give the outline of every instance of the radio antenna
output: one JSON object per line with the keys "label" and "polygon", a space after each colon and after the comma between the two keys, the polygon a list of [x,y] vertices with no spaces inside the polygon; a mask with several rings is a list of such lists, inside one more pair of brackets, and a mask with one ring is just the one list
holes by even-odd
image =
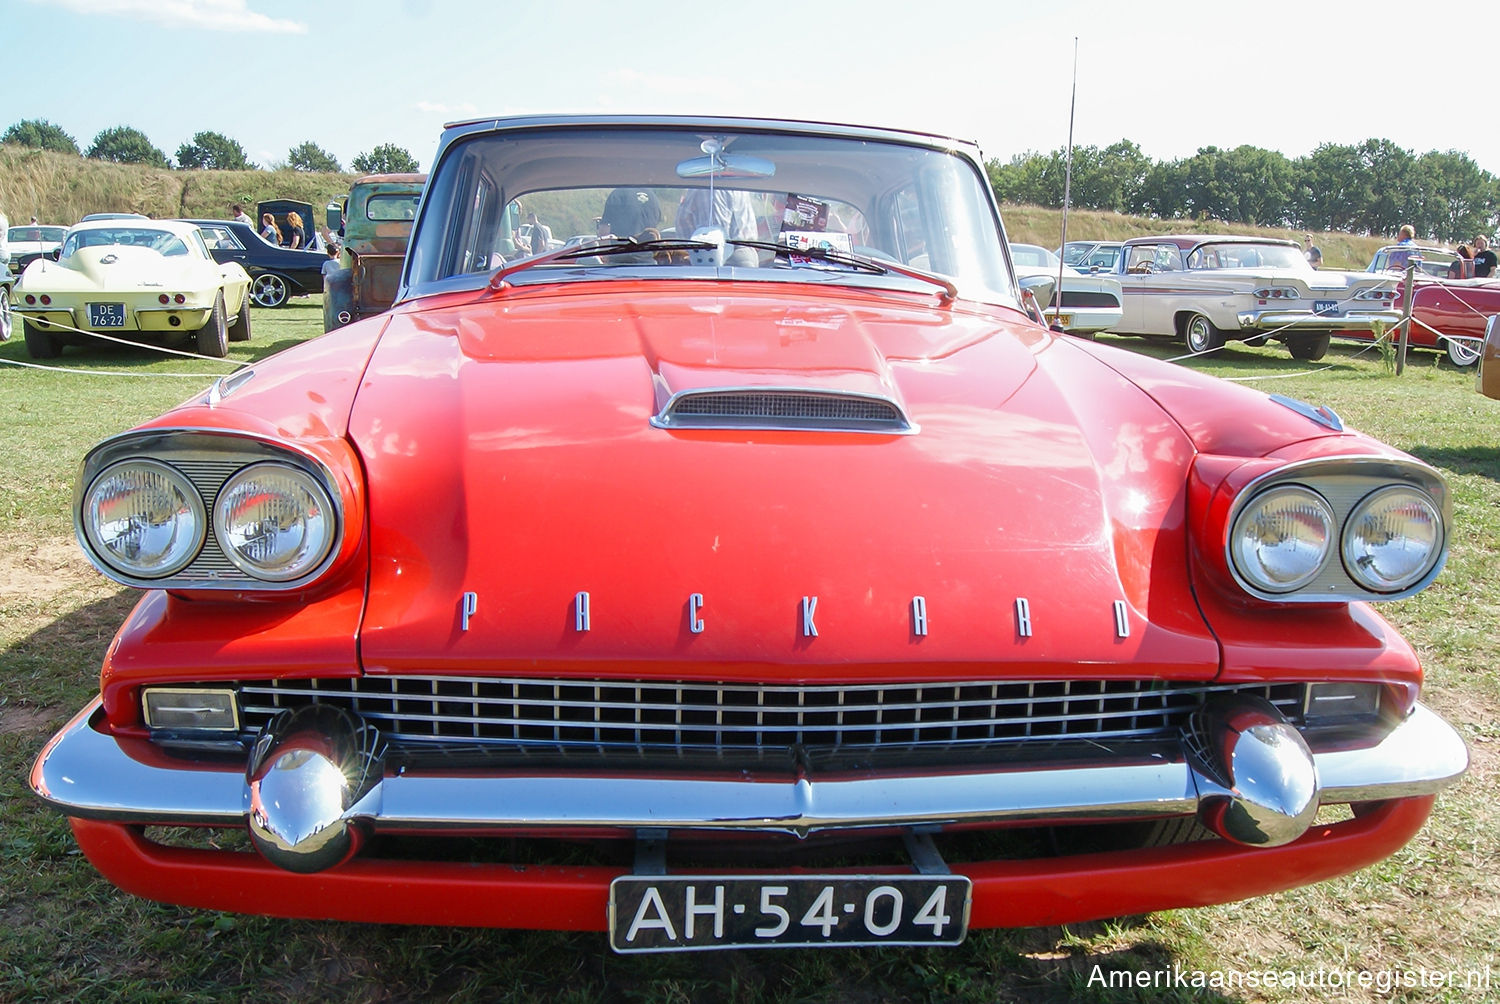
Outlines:
{"label": "radio antenna", "polygon": [[1060,316],[1062,312],[1062,283],[1064,270],[1063,257],[1066,250],[1068,216],[1070,207],[1074,120],[1076,105],[1076,94],[1078,39],[1075,35],[1074,42],[1075,46],[1068,135],[1065,159],[1065,183],[1059,251],[1059,270],[1054,296],[1056,316]]}

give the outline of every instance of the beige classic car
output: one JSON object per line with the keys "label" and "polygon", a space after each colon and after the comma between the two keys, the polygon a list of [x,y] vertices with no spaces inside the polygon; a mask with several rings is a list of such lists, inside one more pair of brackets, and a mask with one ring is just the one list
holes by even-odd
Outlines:
{"label": "beige classic car", "polygon": [[1125,243],[1114,270],[1123,292],[1124,316],[1116,332],[1179,338],[1193,354],[1215,350],[1231,339],[1259,345],[1269,340],[1284,341],[1294,359],[1322,359],[1333,332],[1372,331],[1392,326],[1401,318],[1394,304],[1397,295],[1393,278],[1385,274],[1312,269],[1294,241],[1240,236],[1174,235],[1131,239]]}
{"label": "beige classic car", "polygon": [[1090,335],[1116,326],[1122,318],[1122,299],[1120,283],[1110,275],[1085,274],[1073,267],[1062,265],[1058,257],[1049,250],[1036,245],[1011,243],[1010,250],[1017,275],[1023,277],[1037,275],[1050,277],[1055,281],[1061,273],[1061,294],[1058,305],[1051,302],[1043,305],[1045,318],[1071,334]]}
{"label": "beige classic car", "polygon": [[250,339],[250,278],[238,262],[218,263],[210,255],[196,226],[187,222],[140,218],[82,221],[69,230],[57,254],[32,261],[21,274],[10,300],[16,316],[22,321],[27,352],[34,358],[55,358],[66,344],[88,344],[95,333],[164,340],[171,335],[190,336],[197,353],[217,357],[227,356],[228,342]]}

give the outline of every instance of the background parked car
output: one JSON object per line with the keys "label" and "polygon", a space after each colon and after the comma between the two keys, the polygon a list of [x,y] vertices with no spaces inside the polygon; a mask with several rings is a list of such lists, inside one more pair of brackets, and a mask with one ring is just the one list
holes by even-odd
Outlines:
{"label": "background parked car", "polygon": [[1113,274],[1120,279],[1124,298],[1124,321],[1115,329],[1121,333],[1170,336],[1182,340],[1193,354],[1215,350],[1231,339],[1258,345],[1272,339],[1284,342],[1294,359],[1317,360],[1326,353],[1333,332],[1387,330],[1400,318],[1392,306],[1395,296],[1393,285],[1385,275],[1311,268],[1296,241],[1240,236],[1165,235],[1125,241]]}
{"label": "background parked car", "polygon": [[326,246],[316,225],[312,206],[308,203],[285,199],[262,201],[256,205],[255,225],[258,229],[265,214],[271,214],[282,234],[286,236],[289,232],[288,213],[296,211],[303,223],[303,230],[307,237],[304,248],[323,252]]}
{"label": "background parked car", "polygon": [[218,262],[239,262],[251,277],[251,297],[256,305],[269,308],[282,307],[292,297],[320,293],[322,289],[322,265],[328,260],[325,251],[315,249],[297,250],[281,247],[265,241],[252,226],[236,221],[195,219],[186,221],[198,227],[211,256]]}
{"label": "background parked car", "polygon": [[[1121,285],[1116,279],[1105,275],[1087,274],[1062,264],[1062,286],[1060,303],[1049,302],[1041,305],[1049,323],[1056,323],[1069,333],[1087,335],[1112,328],[1120,323],[1123,315]],[[1037,245],[1013,244],[1009,246],[1018,276],[1047,276],[1055,281],[1059,275],[1060,260],[1050,251]]]}
{"label": "background parked car", "polygon": [[200,354],[221,357],[227,355],[227,341],[250,339],[249,276],[237,262],[221,264],[211,257],[196,226],[181,221],[117,218],[80,223],[69,230],[61,246],[59,259],[37,258],[22,272],[12,295],[13,310],[22,319],[27,352],[34,358],[55,358],[66,344],[85,344],[92,341],[86,333],[96,331],[112,335],[133,332],[157,338],[174,334],[193,336]]}
{"label": "background parked car", "polygon": [[[1396,309],[1404,314],[1408,292],[1405,275],[1408,254],[1415,263],[1411,294],[1412,321],[1407,339],[1408,347],[1444,352],[1455,366],[1470,366],[1479,359],[1489,317],[1500,313],[1500,277],[1474,278],[1472,262],[1442,248],[1395,246],[1379,249],[1371,264],[1370,271],[1382,271],[1376,265],[1385,265],[1383,273],[1394,286]],[[1338,336],[1369,342],[1374,337],[1370,331],[1340,331]]]}
{"label": "background parked car", "polygon": [[8,227],[7,234],[8,265],[11,273],[18,274],[33,260],[58,250],[68,227],[57,225],[30,224],[23,226]]}
{"label": "background parked car", "polygon": [[1070,241],[1061,250],[1061,257],[1064,263],[1081,271],[1113,271],[1122,249],[1124,242],[1110,241]]}
{"label": "background parked car", "polygon": [[338,222],[343,244],[339,259],[340,267],[324,279],[324,331],[388,310],[395,299],[410,234],[427,176],[423,174],[384,174],[364,176],[353,181]]}

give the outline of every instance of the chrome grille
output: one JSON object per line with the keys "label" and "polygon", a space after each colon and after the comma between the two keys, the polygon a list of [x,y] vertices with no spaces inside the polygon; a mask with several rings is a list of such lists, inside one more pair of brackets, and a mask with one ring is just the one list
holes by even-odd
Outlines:
{"label": "chrome grille", "polygon": [[777,428],[885,432],[908,432],[910,427],[900,408],[890,401],[881,398],[838,393],[774,390],[721,391],[681,393],[669,403],[657,421],[659,425],[669,428]]}
{"label": "chrome grille", "polygon": [[[207,513],[212,514],[218,492],[231,476],[247,464],[249,460],[213,461],[172,458],[170,463],[187,477],[200,494]],[[200,551],[189,567],[179,574],[179,578],[191,580],[208,580],[220,582],[235,580],[249,582],[254,580],[228,560],[221,549],[214,533],[209,531]]]}
{"label": "chrome grille", "polygon": [[725,754],[774,750],[976,749],[1033,742],[1175,739],[1188,716],[1208,695],[1235,692],[1271,700],[1293,723],[1301,723],[1305,684],[1221,685],[1151,681],[954,682],[865,686],[763,686],[680,682],[368,676],[354,679],[284,680],[241,684],[241,715],[249,737],[280,710],[311,702],[330,703],[354,711],[375,724],[394,746],[506,747],[559,754],[625,750],[666,755]]}

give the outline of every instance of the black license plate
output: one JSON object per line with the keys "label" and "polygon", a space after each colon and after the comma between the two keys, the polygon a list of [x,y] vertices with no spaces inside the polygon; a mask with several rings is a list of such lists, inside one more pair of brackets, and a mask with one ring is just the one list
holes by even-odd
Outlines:
{"label": "black license plate", "polygon": [[1339,316],[1339,303],[1335,300],[1314,300],[1314,313],[1321,316]]}
{"label": "black license plate", "polygon": [[950,875],[802,875],[775,877],[753,876],[623,876],[611,882],[609,916],[611,947],[617,952],[662,952],[744,947],[795,947],[885,945],[956,945],[964,939],[968,921],[971,883],[967,877]]}
{"label": "black license plate", "polygon": [[95,328],[124,327],[126,322],[126,311],[123,303],[89,303],[87,306],[90,326]]}

